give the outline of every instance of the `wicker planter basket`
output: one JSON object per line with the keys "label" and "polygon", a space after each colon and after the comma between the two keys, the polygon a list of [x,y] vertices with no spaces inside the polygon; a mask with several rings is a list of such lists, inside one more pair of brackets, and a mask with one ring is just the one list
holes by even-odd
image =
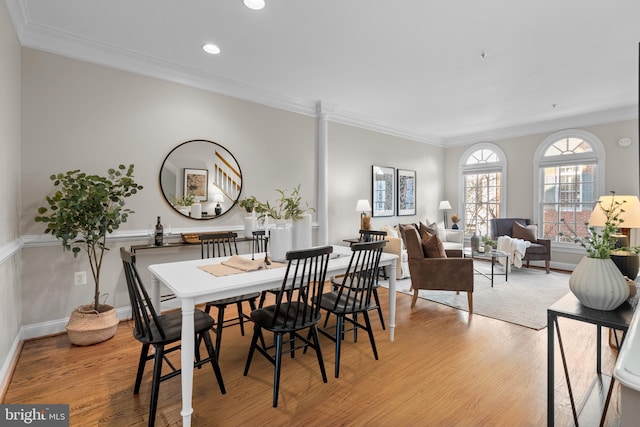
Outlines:
{"label": "wicker planter basket", "polygon": [[119,322],[116,315],[116,311],[113,306],[105,305],[100,305],[100,312],[96,313],[93,309],[93,305],[85,305],[77,308],[73,311],[66,326],[67,335],[70,342],[75,345],[82,346],[86,346],[91,345],[108,340],[114,336]]}

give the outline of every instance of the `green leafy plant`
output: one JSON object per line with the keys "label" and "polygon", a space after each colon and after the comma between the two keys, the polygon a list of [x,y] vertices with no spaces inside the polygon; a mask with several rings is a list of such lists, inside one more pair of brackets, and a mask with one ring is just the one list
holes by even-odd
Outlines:
{"label": "green leafy plant", "polygon": [[267,217],[277,220],[290,219],[295,221],[302,219],[302,215],[308,212],[315,212],[315,209],[310,207],[306,203],[306,207],[302,207],[302,198],[300,194],[300,184],[296,187],[294,187],[290,194],[286,190],[276,189],[280,196],[273,205],[268,201],[263,203],[263,202],[256,201],[254,208],[258,215],[258,219],[263,219]]}
{"label": "green leafy plant", "polygon": [[196,197],[192,194],[188,194],[178,198],[174,197],[176,196],[171,197],[171,203],[177,206],[191,206],[194,202]]}
{"label": "green leafy plant", "polygon": [[482,238],[484,245],[489,245],[493,248],[495,249],[497,246],[497,242],[487,235],[482,236]]}
{"label": "green leafy plant", "polygon": [[119,165],[117,169],[108,169],[108,177],[87,174],[79,170],[75,170],[49,176],[56,190],[52,195],[46,197],[48,206],[39,207],[34,221],[46,224],[45,233],[50,233],[61,241],[63,249],[71,251],[75,258],[83,249],[87,253],[95,285],[94,300],[94,310],[99,311],[99,296],[100,274],[106,243],[107,234],[119,228],[133,211],[124,207],[126,199],[144,188],[133,180],[134,165]]}
{"label": "green leafy plant", "polygon": [[[589,234],[588,236],[577,236],[574,230],[570,229],[563,219],[560,221],[571,231],[575,243],[579,243],[587,252],[589,257],[593,258],[604,259],[610,258],[611,253],[615,250],[619,250],[636,251],[631,248],[622,248],[616,249],[617,238],[614,235],[624,221],[620,216],[625,211],[623,207],[624,201],[619,201],[612,197],[611,202],[608,206],[603,206],[600,200],[594,209],[600,209],[604,212],[605,218],[604,226],[597,228],[586,223]],[[611,192],[614,197],[616,192]],[[559,233],[560,237],[565,234]]]}
{"label": "green leafy plant", "polygon": [[255,196],[250,196],[246,198],[239,201],[239,206],[245,209],[246,212],[249,213],[253,212],[257,205],[261,204],[260,203]]}

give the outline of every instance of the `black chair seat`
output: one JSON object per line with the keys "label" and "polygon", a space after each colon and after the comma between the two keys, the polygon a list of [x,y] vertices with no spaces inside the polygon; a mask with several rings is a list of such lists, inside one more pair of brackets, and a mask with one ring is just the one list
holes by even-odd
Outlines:
{"label": "black chair seat", "polygon": [[[151,344],[157,344],[161,343],[168,344],[181,340],[182,315],[181,311],[174,311],[169,313],[158,315],[158,324],[154,323],[150,324],[150,333],[144,334],[134,332],[134,337],[142,343]],[[207,330],[213,327],[214,321],[211,316],[199,310],[195,310],[194,315],[194,330],[197,331]],[[165,337],[163,338],[159,328],[161,328]]]}
{"label": "black chair seat", "polygon": [[320,314],[304,317],[304,312],[311,312],[312,307],[296,302],[291,303],[283,303],[276,312],[277,306],[270,306],[258,309],[251,313],[252,320],[261,327],[272,332],[278,332],[283,331],[288,332],[294,330],[306,329],[316,324],[321,318]]}
{"label": "black chair seat", "polygon": [[355,296],[348,296],[342,295],[338,292],[334,291],[335,292],[324,293],[320,305],[322,309],[328,310],[338,314],[350,314],[359,312],[364,309],[368,310],[370,305],[363,304],[363,307],[361,308]]}

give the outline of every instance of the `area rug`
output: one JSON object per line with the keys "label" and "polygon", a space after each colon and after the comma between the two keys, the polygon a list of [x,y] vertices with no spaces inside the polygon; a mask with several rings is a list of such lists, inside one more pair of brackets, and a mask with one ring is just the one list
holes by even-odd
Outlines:
{"label": "area rug", "polygon": [[[477,274],[475,276],[473,299],[474,314],[492,318],[537,330],[545,328],[547,324],[547,308],[569,292],[569,274],[556,272],[547,273],[542,269],[522,268],[513,268],[505,282],[505,275],[495,275],[493,289],[489,279]],[[467,296],[466,292],[457,293],[448,291],[419,290],[419,297],[468,312]],[[397,280],[397,291],[412,295],[410,279]],[[475,267],[486,273],[490,272],[490,264],[482,261],[475,261]],[[496,266],[496,273],[503,273],[502,267]],[[386,287],[386,282],[381,284]]]}

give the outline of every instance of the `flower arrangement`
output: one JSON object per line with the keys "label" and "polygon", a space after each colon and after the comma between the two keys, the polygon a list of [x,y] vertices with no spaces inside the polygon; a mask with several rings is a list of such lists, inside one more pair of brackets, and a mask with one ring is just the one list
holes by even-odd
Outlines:
{"label": "flower arrangement", "polygon": [[[612,191],[611,201],[605,207],[600,200],[594,209],[601,209],[605,217],[604,227],[598,227],[585,223],[588,229],[589,235],[582,237],[577,236],[575,232],[571,230],[575,243],[579,243],[587,252],[589,258],[604,259],[608,259],[616,248],[617,239],[615,235],[624,221],[621,216],[625,211],[623,205],[627,200],[616,200],[615,196],[615,192]],[[620,248],[623,250],[637,252],[637,249],[631,248]],[[560,219],[562,223],[565,223],[564,219]],[[562,236],[563,232],[558,234]]]}

